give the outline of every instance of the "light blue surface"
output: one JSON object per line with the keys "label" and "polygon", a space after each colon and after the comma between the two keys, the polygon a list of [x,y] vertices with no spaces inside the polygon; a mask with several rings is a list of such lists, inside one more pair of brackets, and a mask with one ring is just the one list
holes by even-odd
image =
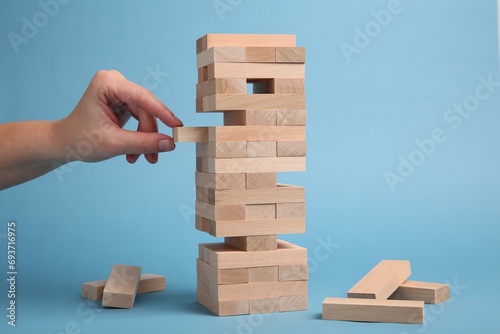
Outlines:
{"label": "light blue surface", "polygon": [[[0,286],[0,331],[10,333],[285,333],[289,332],[362,333],[498,333],[500,254],[500,134],[500,86],[454,130],[458,118],[446,121],[443,117],[454,104],[473,103],[477,85],[489,77],[500,82],[495,0],[402,0],[383,28],[371,14],[390,7],[391,1],[249,1],[236,0],[202,1],[71,1],[60,8],[16,53],[7,36],[10,31],[22,36],[23,18],[44,20],[38,1],[3,1],[0,17],[0,122],[33,119],[58,119],[71,112],[96,70],[116,68],[131,80],[143,84],[152,68],[170,73],[151,89],[189,126],[221,124],[222,116],[195,114],[194,109],[196,74],[195,39],[209,32],[232,33],[296,33],[298,45],[307,47],[308,146],[307,173],[280,174],[280,181],[306,186],[308,209],[307,234],[282,237],[308,247],[310,261],[309,310],[305,312],[217,318],[195,303],[195,261],[198,243],[216,240],[195,230],[193,213],[195,153],[193,144],[180,144],[174,153],[163,154],[155,167],[142,161],[130,166],[122,156],[99,164],[76,164],[60,181],[54,173],[0,193],[0,277],[6,277],[6,223],[16,220],[18,237],[17,327],[7,326],[7,297],[6,280]],[[381,259],[410,259],[414,279],[452,283],[452,299],[444,305],[426,306],[426,325],[354,323],[319,320],[322,300],[328,296],[344,296],[347,290]],[[140,296],[132,310],[102,310],[80,298],[80,283],[106,277],[113,263],[140,265],[144,271],[167,275],[167,292]],[[447,138],[392,191],[383,174],[397,171],[400,159],[420,158],[415,142],[430,138],[436,128]],[[370,42],[358,36],[358,53],[345,58],[340,46],[355,43],[356,29],[372,29]],[[213,4],[226,4],[225,12],[218,13]]]}

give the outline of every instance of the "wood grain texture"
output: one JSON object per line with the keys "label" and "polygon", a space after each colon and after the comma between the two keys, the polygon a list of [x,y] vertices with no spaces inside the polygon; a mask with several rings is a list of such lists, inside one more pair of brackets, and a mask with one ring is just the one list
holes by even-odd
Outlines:
{"label": "wood grain texture", "polygon": [[203,188],[207,190],[207,195],[205,198],[204,202],[208,202],[208,188],[215,189],[242,189],[246,188],[246,173],[211,173],[195,172],[195,185]]}
{"label": "wood grain texture", "polygon": [[279,266],[279,280],[282,281],[308,280],[308,265],[306,261],[305,263],[297,265],[283,265]]}
{"label": "wood grain texture", "polygon": [[284,296],[283,295],[280,299],[280,307],[279,305],[280,312],[298,311],[303,310],[307,310],[308,308],[308,297],[307,293],[302,295]]}
{"label": "wood grain texture", "polygon": [[247,90],[247,83],[245,78],[219,78],[215,79],[209,80],[196,84],[196,97],[201,98],[206,96],[210,96],[218,94],[232,95],[241,94],[246,94]]}
{"label": "wood grain texture", "polygon": [[248,110],[226,111],[224,113],[224,126],[239,126],[256,125],[277,126],[277,110],[259,110]]}
{"label": "wood grain texture", "polygon": [[263,236],[260,235],[256,236],[252,236],[230,237],[225,237],[224,242],[237,248],[241,250],[248,251],[270,251],[277,250],[277,235],[265,235]]}
{"label": "wood grain texture", "polygon": [[276,281],[274,282],[253,282],[240,284],[222,285],[218,286],[217,296],[219,301],[225,301],[243,299],[256,299],[269,298],[269,296],[279,297],[291,295],[306,294],[308,289],[307,281],[290,281],[282,282]]}
{"label": "wood grain texture", "polygon": [[208,203],[215,205],[248,204],[270,204],[281,203],[304,202],[305,196],[305,192],[304,187],[298,186],[277,184],[278,186],[274,188],[244,189],[208,189]]}
{"label": "wood grain texture", "polygon": [[306,141],[279,141],[281,142],[277,142],[277,150],[276,155],[279,157],[302,157],[306,156],[306,152],[307,150],[306,145]]}
{"label": "wood grain texture", "polygon": [[277,187],[277,176],[275,172],[270,173],[246,173],[246,189],[272,188]]}
{"label": "wood grain texture", "polygon": [[234,46],[214,46],[197,54],[197,68],[200,68],[216,62],[222,62],[237,63],[246,61],[246,48],[242,47]]}
{"label": "wood grain texture", "polygon": [[272,81],[274,81],[273,93],[278,94],[305,94],[305,80],[302,78],[276,78]]}
{"label": "wood grain texture", "polygon": [[259,34],[207,34],[198,40],[196,44],[198,53],[206,50],[212,47],[219,46],[232,46],[255,47],[294,47],[296,44],[296,40],[295,35]]}
{"label": "wood grain texture", "polygon": [[306,116],[306,110],[304,109],[302,110],[278,110],[277,113],[277,125],[280,126],[305,126],[306,124],[307,117]]}
{"label": "wood grain texture", "polygon": [[348,291],[348,297],[351,298],[386,299],[411,275],[410,262],[405,260],[383,260],[378,264],[354,286]]}
{"label": "wood grain texture", "polygon": [[196,143],[196,157],[219,158],[242,158],[247,157],[247,142],[243,141],[239,142],[227,141],[220,141],[216,142],[200,142]]}
{"label": "wood grain texture", "polygon": [[408,280],[401,284],[401,285],[388,299],[405,300],[420,300],[427,304],[435,304],[443,302],[450,298],[450,289],[449,284],[433,283],[429,282],[411,281]]}
{"label": "wood grain texture", "polygon": [[306,130],[304,126],[292,126],[288,127],[280,126],[217,126],[208,128],[208,140],[212,142],[219,142],[223,141],[236,142],[277,141],[306,141]]}
{"label": "wood grain texture", "polygon": [[240,315],[249,314],[249,300],[245,299],[225,301],[218,301],[216,296],[211,296],[204,291],[198,288],[197,291],[197,301],[213,313],[218,316],[225,316]]}
{"label": "wood grain texture", "polygon": [[239,78],[256,79],[279,78],[305,78],[305,64],[269,63],[214,63],[207,66],[207,70],[208,80],[219,78]]}
{"label": "wood grain texture", "polygon": [[214,205],[199,201],[195,201],[195,207],[196,215],[212,220],[216,221],[221,220],[233,220],[231,221],[246,220],[247,218],[247,212],[245,204],[229,205]]}
{"label": "wood grain texture", "polygon": [[197,273],[206,278],[210,281],[216,284],[229,284],[248,283],[249,281],[248,268],[222,269],[218,269],[212,266],[201,259],[197,259]]}
{"label": "wood grain texture", "polygon": [[257,267],[249,268],[248,270],[248,274],[249,282],[275,282],[279,280],[279,273],[278,266],[267,266],[263,267]]}
{"label": "wood grain texture", "polygon": [[257,158],[197,158],[197,172],[214,173],[261,173],[282,172],[305,171],[306,167],[306,162],[305,157],[261,157]]}
{"label": "wood grain texture", "polygon": [[281,297],[275,297],[273,298],[250,299],[249,302],[249,313],[252,314],[275,313],[280,312],[280,303]]}
{"label": "wood grain texture", "polygon": [[176,127],[172,129],[172,137],[174,140],[174,142],[208,142],[208,127]]}
{"label": "wood grain texture", "polygon": [[236,110],[259,109],[293,110],[298,109],[305,109],[306,105],[306,98],[305,94],[295,93],[285,93],[281,94],[250,94],[214,95],[202,97],[202,104],[197,103],[197,112],[206,112],[229,111]]}
{"label": "wood grain texture", "polygon": [[223,243],[219,244],[201,244],[200,246],[203,250],[204,261],[219,269],[243,268],[258,267],[286,265],[303,264],[307,259],[307,249],[282,240],[278,240],[278,249],[275,251],[264,251],[246,252],[229,245]]}
{"label": "wood grain texture", "polygon": [[108,278],[103,292],[102,301],[102,305],[107,307],[124,308],[132,308],[134,303],[140,280],[141,272],[141,268],[136,266],[130,266],[115,264]]}
{"label": "wood grain texture", "polygon": [[268,219],[250,220],[224,221],[215,221],[207,219],[203,217],[197,216],[196,219],[196,228],[213,236],[218,237],[229,237],[252,236],[276,234],[294,234],[305,233],[305,218],[299,218]]}
{"label": "wood grain texture", "polygon": [[305,218],[306,216],[306,203],[302,202],[297,202],[299,203],[280,203],[276,205],[276,218]]}
{"label": "wood grain texture", "polygon": [[424,317],[424,303],[421,301],[410,301],[390,300],[370,299],[348,298],[327,298],[323,301],[322,308],[322,318],[326,320],[365,321],[363,322],[384,322],[399,323],[422,324]]}
{"label": "wood grain texture", "polygon": [[276,55],[275,59],[277,63],[305,63],[306,59],[306,51],[304,47],[276,47]]}
{"label": "wood grain texture", "polygon": [[246,214],[245,218],[249,220],[266,219],[276,219],[276,204],[252,204],[250,205],[245,205],[246,213]]}
{"label": "wood grain texture", "polygon": [[250,158],[261,157],[277,157],[277,141],[258,141],[256,142],[247,142],[246,151],[246,157]]}

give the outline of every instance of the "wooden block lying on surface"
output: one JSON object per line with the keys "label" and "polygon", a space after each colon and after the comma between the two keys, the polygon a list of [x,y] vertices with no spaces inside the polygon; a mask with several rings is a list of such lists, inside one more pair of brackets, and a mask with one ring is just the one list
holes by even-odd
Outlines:
{"label": "wooden block lying on surface", "polygon": [[272,251],[277,249],[277,235],[264,235],[262,236],[252,236],[230,237],[226,237],[224,242],[237,248],[241,250],[248,251]]}
{"label": "wooden block lying on surface", "polygon": [[247,143],[243,141],[239,142],[225,141],[221,141],[217,142],[196,142],[196,157],[221,158],[236,158],[238,157],[243,158],[247,156]]}
{"label": "wooden block lying on surface", "polygon": [[197,98],[219,94],[225,94],[229,95],[236,94],[246,94],[247,90],[247,83],[245,78],[217,78],[215,79],[209,80],[201,82],[196,85]]}
{"label": "wooden block lying on surface", "polygon": [[204,142],[208,141],[208,127],[174,127],[172,130],[172,136],[175,142]]}
{"label": "wooden block lying on surface", "polygon": [[279,279],[279,275],[278,266],[268,266],[264,267],[257,267],[249,268],[248,270],[249,278],[249,282],[277,282]]}
{"label": "wooden block lying on surface", "polygon": [[201,259],[197,259],[197,273],[206,278],[212,282],[216,284],[229,284],[248,283],[249,279],[248,268],[222,269],[218,269],[210,265]]}
{"label": "wooden block lying on surface", "polygon": [[278,184],[278,186],[274,188],[246,189],[209,189],[208,199],[208,203],[215,205],[246,204],[269,204],[282,203],[305,202],[305,192],[304,187]]}
{"label": "wooden block lying on surface", "polygon": [[306,131],[304,126],[282,127],[284,126],[217,126],[215,127],[210,127],[208,131],[208,140],[212,142],[226,141],[233,142],[281,141],[306,141]]}
{"label": "wooden block lying on surface", "polygon": [[277,126],[277,110],[239,110],[235,111],[224,111],[224,126],[237,126],[256,125]]}
{"label": "wooden block lying on surface", "polygon": [[350,298],[327,298],[323,301],[322,308],[322,319],[329,320],[363,321],[366,322],[384,322],[399,323],[422,324],[424,317],[424,302],[420,301],[410,301],[370,299]]}
{"label": "wooden block lying on surface", "polygon": [[206,112],[227,111],[249,109],[269,109],[284,110],[305,109],[306,105],[306,98],[304,94],[294,93],[289,94],[244,94],[222,95],[217,95],[205,96],[201,98],[197,98],[197,101],[201,99],[201,103],[198,101],[196,105],[197,107],[196,112]]}
{"label": "wooden block lying on surface", "polygon": [[278,249],[275,251],[262,251],[246,252],[229,245],[223,243],[219,244],[199,244],[200,252],[203,251],[203,259],[212,266],[220,269],[243,268],[271,266],[302,264],[307,260],[307,249],[282,240],[278,240]]}
{"label": "wooden block lying on surface", "polygon": [[214,173],[261,173],[282,172],[305,171],[306,165],[305,157],[261,157],[257,158],[197,158],[197,172]]}
{"label": "wooden block lying on surface", "polygon": [[348,292],[348,297],[351,298],[386,299],[411,275],[410,262],[405,260],[383,260],[378,264],[353,287]]}
{"label": "wooden block lying on surface", "polygon": [[[158,275],[154,274],[141,274],[137,294],[141,294],[165,290],[166,288],[166,280],[165,276]],[[95,300],[102,300],[103,291],[107,280],[97,280],[99,281],[87,282],[82,284],[82,297],[85,298]]]}
{"label": "wooden block lying on surface", "polygon": [[268,188],[272,188],[277,187],[277,178],[276,173],[246,173],[246,188],[249,189]]}
{"label": "wooden block lying on surface", "polygon": [[126,308],[132,308],[134,303],[140,280],[141,272],[141,268],[136,266],[130,266],[115,264],[109,276],[103,291],[102,301],[102,305],[107,307]]}
{"label": "wooden block lying on surface", "polygon": [[277,63],[305,63],[306,59],[306,51],[304,47],[277,47],[276,50],[276,58],[275,58]]}
{"label": "wooden block lying on surface", "polygon": [[198,215],[196,218],[196,228],[201,231],[208,233],[216,237],[229,237],[254,236],[276,234],[294,234],[305,233],[305,218],[294,218],[272,219],[247,220],[227,221],[217,221],[209,220]]}
{"label": "wooden block lying on surface", "polygon": [[277,126],[305,126],[306,124],[306,110],[304,109],[302,110],[278,110],[277,113]]}
{"label": "wooden block lying on surface", "polygon": [[215,46],[232,46],[255,47],[294,47],[296,44],[295,39],[295,35],[273,34],[206,34],[206,35],[198,39],[196,43],[197,47],[197,53],[199,53]]}
{"label": "wooden block lying on surface", "polygon": [[280,203],[276,205],[276,218],[305,218],[306,216],[306,203],[302,202],[297,202],[299,203]]}
{"label": "wooden block lying on surface", "polygon": [[246,173],[211,173],[195,172],[195,185],[201,187],[205,188],[218,189],[242,189],[246,188]]}
{"label": "wooden block lying on surface", "polygon": [[388,299],[405,300],[419,300],[423,301],[427,304],[436,304],[448,300],[450,296],[450,291],[449,284],[433,283],[429,282],[409,281],[405,281]]}
{"label": "wooden block lying on surface", "polygon": [[306,142],[304,141],[279,141],[281,142],[277,142],[277,156],[280,157],[301,157],[306,156]]}
{"label": "wooden block lying on surface", "polygon": [[256,79],[279,78],[305,78],[305,65],[296,63],[292,64],[286,63],[214,63],[207,66],[207,70],[208,80],[219,78],[239,78]]}
{"label": "wooden block lying on surface", "polygon": [[308,278],[308,265],[306,261],[305,263],[297,265],[283,265],[279,266],[279,281],[286,281],[307,280]]}

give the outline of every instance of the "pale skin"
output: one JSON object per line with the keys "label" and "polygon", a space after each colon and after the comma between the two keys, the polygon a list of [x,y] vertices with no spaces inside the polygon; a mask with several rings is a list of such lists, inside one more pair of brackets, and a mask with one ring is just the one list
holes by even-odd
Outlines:
{"label": "pale skin", "polygon": [[[125,155],[128,162],[133,163],[143,154],[148,162],[155,164],[158,160],[158,153],[170,151],[176,147],[170,136],[158,132],[157,118],[169,127],[178,127],[184,124],[158,99],[148,90],[128,80],[116,70],[97,72],[76,107],[66,118],[55,121],[29,121],[0,124],[0,177],[0,190],[5,189],[30,180],[42,175],[71,161],[98,162],[120,155]],[[121,128],[130,115],[139,121],[137,131],[129,131]]]}

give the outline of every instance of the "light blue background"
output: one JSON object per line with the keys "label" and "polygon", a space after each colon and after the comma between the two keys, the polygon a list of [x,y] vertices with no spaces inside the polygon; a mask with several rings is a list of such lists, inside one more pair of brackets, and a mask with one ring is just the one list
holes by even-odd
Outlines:
{"label": "light blue background", "polygon": [[[189,126],[221,124],[222,115],[195,114],[194,107],[196,75],[195,40],[208,32],[231,33],[296,33],[298,45],[307,47],[308,146],[307,173],[280,174],[280,181],[306,186],[308,209],[307,234],[282,237],[308,247],[311,267],[309,311],[245,317],[215,317],[195,302],[195,261],[198,243],[216,240],[195,230],[193,213],[195,156],[193,144],[180,144],[174,152],[162,155],[154,167],[143,161],[131,166],[121,157],[97,164],[73,164],[60,183],[55,172],[0,193],[0,269],[6,274],[5,235],[9,219],[18,222],[18,327],[6,326],[6,281],[0,285],[0,331],[12,333],[157,333],[161,332],[248,333],[304,332],[395,333],[498,333],[500,256],[500,134],[500,91],[495,91],[456,131],[442,118],[445,111],[473,94],[481,76],[500,81],[495,0],[401,0],[401,12],[348,62],[342,53],[340,43],[353,44],[356,28],[364,29],[374,19],[371,12],[386,9],[390,1],[307,1],[219,0],[231,8],[219,16],[212,1],[69,1],[15,54],[7,37],[9,31],[20,35],[24,16],[29,20],[42,9],[36,0],[2,2],[0,14],[0,122],[34,119],[59,119],[71,112],[96,70],[116,68],[132,81],[142,84],[151,67],[170,73],[152,91]],[[426,307],[426,325],[352,323],[319,320],[322,300],[328,296],[344,296],[347,290],[381,259],[410,259],[414,279],[452,283],[452,299],[446,304]],[[81,282],[106,278],[113,263],[140,265],[144,271],[167,275],[167,291],[138,297],[133,310],[102,310],[79,297]],[[407,158],[417,147],[414,141],[429,138],[433,129],[441,128],[448,137],[393,193],[384,178],[385,171],[397,172],[399,155]]]}

